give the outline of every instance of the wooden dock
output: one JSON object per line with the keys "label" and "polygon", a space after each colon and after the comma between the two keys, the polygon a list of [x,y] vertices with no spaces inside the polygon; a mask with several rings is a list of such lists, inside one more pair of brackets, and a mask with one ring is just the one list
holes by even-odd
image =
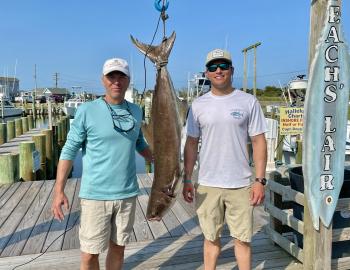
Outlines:
{"label": "wooden dock", "polygon": [[[80,253],[79,248],[78,231],[80,211],[78,194],[80,185],[80,179],[69,179],[66,186],[66,193],[71,204],[70,210],[66,212],[64,221],[60,222],[54,220],[50,211],[54,181],[50,180],[27,182],[18,182],[14,184],[0,187],[0,270],[11,269],[22,264],[26,265],[14,269],[79,269]],[[202,251],[203,238],[193,206],[183,201],[180,195],[171,209],[160,222],[150,222],[145,219],[148,198],[152,181],[152,174],[137,175],[141,191],[137,201],[136,218],[131,242],[126,249],[124,269],[202,269],[203,265]],[[263,227],[267,222],[268,218],[262,207],[256,207],[255,216],[254,236],[252,244],[253,250],[253,269],[302,269],[300,264],[287,253],[273,243],[263,231]],[[226,228],[222,238],[222,253],[219,260],[217,269],[238,269],[233,253],[233,242]],[[100,255],[101,269],[105,269],[103,261],[107,254]],[[38,258],[29,263],[25,264],[37,256]],[[46,253],[38,257],[42,252]]]}
{"label": "wooden dock", "polygon": [[38,128],[34,129],[33,129],[18,137],[12,139],[12,140],[1,145],[0,146],[0,154],[11,153],[19,153],[19,145],[22,141],[23,142],[31,141],[33,135],[36,135],[41,133],[42,129]]}

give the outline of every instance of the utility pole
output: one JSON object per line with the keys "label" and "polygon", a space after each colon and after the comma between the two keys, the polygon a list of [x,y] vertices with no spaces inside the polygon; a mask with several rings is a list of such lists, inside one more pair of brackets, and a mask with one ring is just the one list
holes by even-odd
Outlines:
{"label": "utility pole", "polygon": [[36,109],[35,104],[36,100],[37,84],[37,76],[36,63],[34,66],[34,81],[35,85],[34,92],[32,94],[32,113],[34,121],[34,127],[36,124]]}
{"label": "utility pole", "polygon": [[253,89],[253,93],[255,97],[256,95],[256,48],[261,45],[261,42],[258,42],[248,47],[243,49],[242,51],[244,54],[244,70],[243,87],[243,91],[247,92],[247,66],[246,55],[249,50],[254,49],[254,74]]}
{"label": "utility pole", "polygon": [[59,88],[58,87],[59,73],[55,72],[57,73],[54,73],[53,78],[55,82],[55,89]]}

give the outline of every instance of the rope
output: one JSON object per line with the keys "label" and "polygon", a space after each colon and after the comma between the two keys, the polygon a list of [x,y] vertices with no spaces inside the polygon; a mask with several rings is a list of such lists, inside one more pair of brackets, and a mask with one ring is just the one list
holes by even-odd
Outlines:
{"label": "rope", "polygon": [[46,253],[48,249],[52,246],[52,244],[56,241],[67,232],[74,228],[77,223],[79,219],[79,216],[77,216],[72,226],[68,229],[67,229],[61,234],[51,242],[49,246],[40,254],[32,259],[22,264],[15,266],[15,267],[11,269],[14,270],[18,268],[28,264],[32,262],[40,257]]}
{"label": "rope", "polygon": [[[152,40],[148,47],[144,56],[144,62],[143,60],[144,70],[144,87],[143,91],[141,95],[141,103],[144,98],[144,94],[146,90],[147,84],[147,76],[146,59],[151,47],[153,43],[159,27],[160,22],[161,18],[163,22],[163,41],[165,38],[165,33],[166,35],[165,28],[165,20],[168,19],[168,15],[165,12],[167,9],[169,5],[169,1],[167,0],[155,0],[154,5],[157,10],[161,12],[159,17],[158,20],[155,31],[153,35]],[[162,2],[162,5],[159,4]]]}

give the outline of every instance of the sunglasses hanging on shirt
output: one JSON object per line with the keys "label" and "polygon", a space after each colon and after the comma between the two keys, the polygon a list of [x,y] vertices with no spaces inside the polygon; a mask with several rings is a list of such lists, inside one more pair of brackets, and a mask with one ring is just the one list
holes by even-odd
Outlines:
{"label": "sunglasses hanging on shirt", "polygon": [[103,100],[105,103],[110,112],[112,118],[113,126],[114,130],[115,130],[120,133],[122,132],[126,133],[134,129],[135,125],[135,121],[133,116],[131,112],[127,101],[125,99],[126,107],[127,105],[126,112],[127,113],[120,114],[115,111],[106,101],[103,97]]}

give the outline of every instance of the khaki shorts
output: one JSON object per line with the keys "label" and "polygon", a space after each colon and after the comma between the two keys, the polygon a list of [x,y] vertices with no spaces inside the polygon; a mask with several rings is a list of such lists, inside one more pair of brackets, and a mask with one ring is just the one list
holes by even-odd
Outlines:
{"label": "khaki shorts", "polygon": [[253,206],[250,205],[250,186],[242,188],[232,189],[211,187],[199,185],[196,190],[196,205],[199,222],[205,238],[210,241],[215,241],[220,237],[222,229],[223,228],[225,219],[232,237],[244,242],[251,242],[253,227]]}
{"label": "khaki shorts", "polygon": [[83,252],[91,254],[100,254],[108,248],[110,240],[118,245],[123,246],[128,242],[133,230],[133,226],[135,218],[136,196],[134,197],[121,200],[104,201],[81,199],[81,211],[79,235],[81,250]]}

